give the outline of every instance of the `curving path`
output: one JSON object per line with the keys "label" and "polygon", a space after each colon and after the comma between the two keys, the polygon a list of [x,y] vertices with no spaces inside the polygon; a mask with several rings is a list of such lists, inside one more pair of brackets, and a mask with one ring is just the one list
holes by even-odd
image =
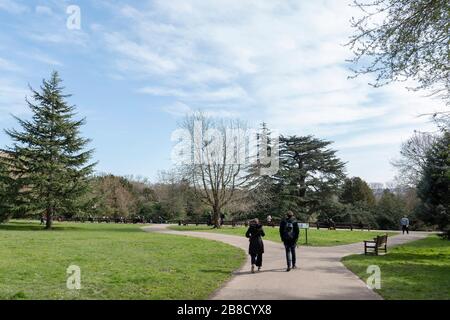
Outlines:
{"label": "curving path", "polygon": [[[361,300],[379,300],[383,298],[367,287],[365,283],[343,265],[340,260],[345,256],[353,254],[359,254],[363,252],[363,244],[359,243],[329,247],[307,247],[303,246],[297,249],[297,261],[298,269],[285,273],[285,257],[284,248],[282,244],[264,240],[265,248],[262,271],[254,274],[250,274],[250,260],[248,254],[246,263],[233,273],[233,277],[211,296],[211,299],[248,300],[267,300],[318,299],[340,300],[344,299]],[[141,228],[145,231],[190,236],[219,241],[241,248],[247,252],[248,248],[248,239],[238,236],[215,233],[186,231],[176,231],[167,229],[168,225],[154,225]],[[430,233],[420,232],[410,232],[410,235],[398,235],[389,238],[387,248],[427,237]]]}

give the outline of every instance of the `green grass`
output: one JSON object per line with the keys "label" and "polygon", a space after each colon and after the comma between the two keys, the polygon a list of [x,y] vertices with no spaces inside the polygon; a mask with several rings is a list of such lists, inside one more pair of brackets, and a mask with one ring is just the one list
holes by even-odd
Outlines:
{"label": "green grass", "polygon": [[[308,245],[313,246],[333,246],[361,242],[364,240],[370,240],[382,233],[376,232],[340,230],[308,229]],[[224,226],[220,229],[213,229],[207,226],[171,226],[170,229],[181,231],[192,231],[215,232],[233,235],[244,236],[247,229],[244,227],[236,227]],[[278,228],[264,227],[266,235],[264,239],[277,242],[281,242]],[[305,245],[305,231],[301,229],[300,238],[300,244]],[[396,234],[396,232],[387,232],[391,235]]]}
{"label": "green grass", "polygon": [[413,299],[450,300],[450,241],[440,239],[434,235],[422,240],[415,241],[408,244],[393,248],[389,250],[387,255],[377,256],[354,255],[343,258],[343,262],[347,268],[351,270],[366,282],[368,275],[365,271],[369,265],[379,265],[381,272],[381,290],[376,290],[384,299],[393,299],[397,300],[406,299]]}
{"label": "green grass", "polygon": [[[205,299],[226,280],[230,278],[232,272],[244,262],[245,253],[240,249],[218,242],[187,237],[144,232],[134,225],[56,223],[53,231],[45,231],[35,222],[14,221],[0,226],[0,299]],[[81,290],[67,290],[66,285],[67,277],[66,270],[69,265],[78,265],[81,269]]]}

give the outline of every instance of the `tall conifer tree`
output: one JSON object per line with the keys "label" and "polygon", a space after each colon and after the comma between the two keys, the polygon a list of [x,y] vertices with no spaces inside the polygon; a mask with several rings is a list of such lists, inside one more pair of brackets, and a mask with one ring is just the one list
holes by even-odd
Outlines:
{"label": "tall conifer tree", "polygon": [[11,189],[18,190],[14,195],[12,211],[46,216],[46,228],[51,229],[53,218],[57,215],[68,215],[78,213],[85,208],[83,202],[84,196],[88,190],[88,180],[95,164],[88,164],[93,150],[84,150],[89,140],[80,136],[80,128],[85,123],[85,119],[76,119],[75,106],[69,105],[66,99],[71,96],[63,93],[62,81],[57,72],[53,72],[49,81],[44,79],[39,91],[30,88],[32,92],[32,101],[26,99],[33,116],[30,121],[16,118],[22,128],[22,131],[12,130],[5,130],[14,142],[11,146],[2,151],[7,155],[1,158],[4,166],[8,169],[6,174],[14,180]]}

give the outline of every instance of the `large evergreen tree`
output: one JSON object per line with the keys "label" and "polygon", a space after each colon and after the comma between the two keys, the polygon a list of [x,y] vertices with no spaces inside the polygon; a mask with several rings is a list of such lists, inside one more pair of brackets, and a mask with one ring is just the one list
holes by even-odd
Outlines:
{"label": "large evergreen tree", "polygon": [[367,223],[374,225],[375,223],[373,215],[375,204],[375,198],[372,190],[366,182],[359,177],[354,177],[345,179],[339,199],[344,206],[344,213],[340,218],[343,222],[358,223]]}
{"label": "large evergreen tree", "polygon": [[434,143],[428,153],[425,167],[422,178],[418,186],[418,195],[422,202],[419,209],[420,217],[426,222],[437,225],[440,229],[444,229],[450,226],[450,141],[450,132],[447,130],[443,132],[443,136]]}
{"label": "large evergreen tree", "polygon": [[7,155],[1,152],[0,153],[0,223],[6,221],[10,218],[13,213],[13,209],[11,205],[11,201],[15,193],[16,187],[15,180],[9,175],[7,167],[5,161],[2,161]]}
{"label": "large evergreen tree", "polygon": [[345,164],[336,156],[336,151],[329,148],[331,141],[326,141],[309,136],[302,137],[294,136],[285,137],[281,135],[280,140],[280,171],[274,176],[281,188],[281,196],[283,200],[282,210],[292,209],[307,218],[314,213],[325,210],[328,204],[332,206],[337,201],[338,189],[345,176],[344,171]]}
{"label": "large evergreen tree", "polygon": [[359,202],[363,202],[371,206],[375,205],[375,198],[373,192],[365,181],[358,177],[354,177],[352,178],[347,178],[344,183],[340,197],[341,202],[347,204],[356,204]]}
{"label": "large evergreen tree", "polygon": [[51,229],[53,218],[57,215],[74,214],[85,208],[82,199],[88,189],[88,177],[92,172],[94,164],[88,164],[93,150],[83,150],[89,140],[80,136],[80,128],[85,123],[85,119],[75,119],[75,106],[69,105],[66,99],[71,95],[64,94],[60,79],[57,72],[53,72],[49,81],[44,79],[39,91],[31,89],[33,100],[26,100],[33,115],[30,121],[16,118],[23,130],[5,130],[13,141],[13,145],[2,151],[7,155],[1,158],[3,165],[7,170],[7,176],[13,179],[17,191],[12,200],[12,211],[33,214],[46,214],[46,228]]}
{"label": "large evergreen tree", "polygon": [[400,220],[403,216],[407,214],[406,205],[402,198],[392,192],[388,189],[385,189],[382,195],[377,204],[375,218],[379,228],[384,230],[387,229],[398,229],[400,224]]}

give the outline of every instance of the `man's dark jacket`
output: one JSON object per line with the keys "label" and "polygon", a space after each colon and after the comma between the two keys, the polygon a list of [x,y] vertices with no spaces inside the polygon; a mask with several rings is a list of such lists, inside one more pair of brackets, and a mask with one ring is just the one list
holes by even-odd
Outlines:
{"label": "man's dark jacket", "polygon": [[[299,228],[298,223],[294,217],[289,217],[291,218],[284,219],[281,221],[279,230],[281,239],[285,244],[289,245],[293,245],[297,243],[299,236]],[[294,236],[292,240],[288,239],[286,235],[287,235],[287,227],[286,227],[288,222],[292,223],[293,225],[293,230]]]}

